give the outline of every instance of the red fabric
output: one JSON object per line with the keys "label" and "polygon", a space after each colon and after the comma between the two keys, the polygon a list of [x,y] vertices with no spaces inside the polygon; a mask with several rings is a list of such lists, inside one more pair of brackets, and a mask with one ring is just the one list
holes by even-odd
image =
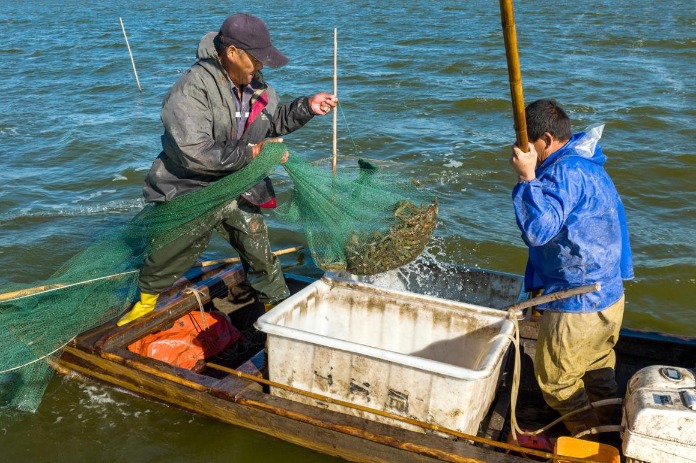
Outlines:
{"label": "red fabric", "polygon": [[129,350],[134,353],[163,361],[172,365],[192,370],[198,362],[215,355],[240,340],[242,336],[241,332],[231,324],[224,314],[217,312],[204,312],[205,322],[200,311],[194,311],[174,321],[174,326],[168,329],[151,334],[128,346]]}
{"label": "red fabric", "polygon": [[259,205],[258,206],[258,207],[263,208],[276,208],[277,205],[276,198],[274,197],[269,200]]}
{"label": "red fabric", "polygon": [[[266,107],[268,103],[268,95],[266,91],[257,99],[252,108],[250,115],[247,120],[245,126],[245,131],[258,116]],[[258,207],[263,208],[267,208],[272,209],[277,207],[276,197],[275,197],[263,203],[258,205]]]}
{"label": "red fabric", "polygon": [[267,106],[268,102],[268,96],[266,90],[257,100],[252,107],[250,115],[247,120],[245,126],[245,131],[251,124],[256,118],[263,110]]}

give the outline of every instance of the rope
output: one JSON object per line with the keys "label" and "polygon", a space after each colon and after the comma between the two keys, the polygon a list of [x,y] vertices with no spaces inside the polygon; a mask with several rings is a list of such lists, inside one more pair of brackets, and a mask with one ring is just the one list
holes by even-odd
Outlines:
{"label": "rope", "polygon": [[201,293],[197,288],[193,287],[189,287],[184,290],[182,294],[193,294],[196,299],[198,303],[201,314],[201,318],[205,326],[205,330],[206,329],[210,328],[205,317],[205,313],[204,306],[202,302]]}
{"label": "rope", "polygon": [[[59,285],[55,287],[39,291],[21,295],[7,299],[0,299],[0,302],[4,303],[21,299],[32,296],[40,295],[54,291],[61,290],[80,285],[91,283],[97,281],[114,278],[121,276],[139,272],[139,270],[133,270],[87,280],[65,285]],[[26,291],[30,291],[34,288],[19,291],[20,293]]]}
{"label": "rope", "polygon": [[32,361],[19,366],[14,367],[1,371],[0,370],[0,375],[16,370],[23,368],[51,356],[64,348],[71,342],[76,338],[74,336],[64,344],[47,354]]}
{"label": "rope", "polygon": [[357,145],[353,137],[346,117],[341,104],[339,101],[338,106],[344,121],[345,122],[348,133],[354,148],[355,148],[357,152]]}
{"label": "rope", "polygon": [[[184,290],[182,294],[193,294],[196,299],[198,303],[201,316],[201,320],[204,327],[203,329],[196,321],[194,317],[190,313],[188,314],[189,318],[199,334],[203,333],[208,330],[210,326],[207,319],[202,301],[201,295],[201,291],[194,287],[189,287]],[[201,336],[202,341],[207,349],[211,349],[213,347],[209,338],[208,335]]]}
{"label": "rope", "polygon": [[[513,376],[511,388],[511,431],[515,442],[517,442],[517,434],[529,436],[535,436],[544,432],[561,422],[570,417],[585,411],[595,408],[612,405],[619,405],[623,404],[623,400],[619,398],[607,399],[596,401],[578,409],[565,414],[542,428],[532,431],[525,431],[519,427],[516,416],[516,409],[521,373],[521,358],[519,344],[519,328],[518,317],[519,311],[511,309],[508,312],[508,318],[513,321],[514,329],[514,337],[506,334],[501,334],[492,338],[489,342],[493,342],[496,338],[502,337],[506,337],[510,339],[515,347],[515,361],[513,369]],[[617,426],[600,426],[583,432],[573,437],[581,437],[588,434],[596,434],[602,432],[610,432],[616,430]],[[477,367],[481,357],[481,354],[476,362]]]}
{"label": "rope", "polygon": [[579,433],[572,437],[579,439],[586,435],[593,434],[598,434],[604,432],[621,432],[622,428],[618,425],[607,425],[603,426],[594,427]]}

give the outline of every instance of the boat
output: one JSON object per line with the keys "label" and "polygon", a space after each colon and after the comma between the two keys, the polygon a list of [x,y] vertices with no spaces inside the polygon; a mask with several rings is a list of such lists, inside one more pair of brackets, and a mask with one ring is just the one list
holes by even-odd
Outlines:
{"label": "boat", "polygon": [[[506,355],[500,373],[493,384],[493,399],[475,433],[463,433],[427,422],[376,410],[366,414],[344,413],[335,410],[327,404],[351,405],[321,395],[306,401],[291,400],[271,391],[283,389],[302,395],[291,386],[277,383],[268,379],[266,336],[253,326],[264,310],[252,297],[241,265],[232,263],[195,267],[160,297],[157,309],[153,314],[120,327],[116,327],[116,319],[81,334],[66,347],[55,368],[59,373],[101,382],[145,398],[174,406],[227,423],[245,427],[332,456],[355,462],[522,462],[531,459],[549,460],[555,458],[541,437],[553,440],[564,432],[561,423],[536,438],[515,442],[511,441],[511,389],[513,385],[514,355]],[[525,300],[521,276],[475,268],[422,262],[418,272],[397,274],[398,278],[364,277],[355,283],[387,287],[404,292],[429,292],[428,297],[436,301],[457,300],[501,310]],[[222,356],[217,356],[193,369],[185,369],[131,352],[127,347],[149,334],[166,329],[186,314],[203,308],[223,311],[248,340]],[[696,367],[696,339],[623,328],[617,347],[617,377],[623,397],[629,380],[643,368],[658,365],[687,369]],[[528,308],[523,319],[518,320],[521,357],[521,371],[515,417],[524,429],[539,429],[559,417],[544,404],[533,376],[533,357],[537,328],[533,310]],[[298,293],[319,280],[285,272],[292,293]],[[619,433],[613,433],[616,445],[621,446]],[[571,455],[566,461],[579,461]]]}

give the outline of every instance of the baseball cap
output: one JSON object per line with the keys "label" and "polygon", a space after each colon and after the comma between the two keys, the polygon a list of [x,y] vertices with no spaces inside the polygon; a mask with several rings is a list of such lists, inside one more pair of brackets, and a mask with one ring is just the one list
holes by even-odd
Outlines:
{"label": "baseball cap", "polygon": [[238,13],[228,16],[221,26],[219,32],[221,42],[226,45],[233,45],[248,52],[255,58],[260,61],[265,65],[274,68],[281,67],[289,62],[288,58],[273,46],[268,29],[264,22],[259,18],[248,14]]}

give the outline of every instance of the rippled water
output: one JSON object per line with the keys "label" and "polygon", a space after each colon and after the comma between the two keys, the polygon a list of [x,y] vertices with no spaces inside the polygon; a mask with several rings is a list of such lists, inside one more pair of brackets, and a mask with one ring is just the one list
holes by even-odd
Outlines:
{"label": "rippled water", "polygon": [[[88,4],[76,0],[5,2],[0,10],[0,240],[0,284],[40,282],[108,226],[126,221],[141,208],[140,189],[145,173],[159,150],[161,99],[169,87],[193,61],[198,40],[233,11],[218,2],[115,2]],[[390,167],[418,177],[438,194],[441,221],[428,252],[440,260],[517,273],[523,272],[526,253],[513,219],[509,193],[515,181],[507,161],[514,136],[498,1],[331,1],[245,1],[245,10],[266,19],[276,44],[292,60],[286,68],[265,72],[284,100],[332,88],[333,27],[339,31],[339,169],[349,167],[358,156],[388,161]],[[696,114],[696,13],[688,0],[613,2],[587,1],[557,3],[529,0],[515,5],[525,100],[554,97],[568,109],[577,131],[594,122],[606,123],[602,145],[609,158],[607,167],[625,202],[632,239],[637,279],[627,285],[626,327],[696,335],[696,232],[695,154]],[[192,461],[326,461],[330,459],[252,432],[220,424],[105,388],[57,378],[52,384],[38,413],[0,429],[0,461]],[[285,140],[294,154],[317,160],[331,155],[331,118],[318,118]],[[302,232],[271,218],[272,242],[276,248],[303,242]],[[118,19],[124,19],[143,91],[139,94]],[[209,255],[228,255],[228,248],[217,239],[210,247]],[[281,191],[289,184],[280,168],[274,175]],[[306,264],[298,271],[313,272]]]}

